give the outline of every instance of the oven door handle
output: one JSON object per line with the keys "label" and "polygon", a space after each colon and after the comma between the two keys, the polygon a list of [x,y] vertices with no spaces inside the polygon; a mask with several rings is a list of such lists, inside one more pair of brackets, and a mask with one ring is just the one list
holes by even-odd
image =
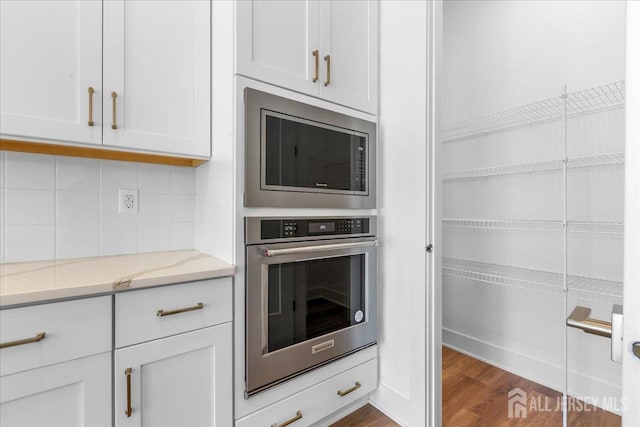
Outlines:
{"label": "oven door handle", "polygon": [[371,241],[333,244],[309,246],[296,247],[280,249],[270,249],[266,248],[261,251],[264,257],[272,257],[282,255],[299,254],[335,250],[368,247],[377,246],[378,244],[377,240],[373,240]]}

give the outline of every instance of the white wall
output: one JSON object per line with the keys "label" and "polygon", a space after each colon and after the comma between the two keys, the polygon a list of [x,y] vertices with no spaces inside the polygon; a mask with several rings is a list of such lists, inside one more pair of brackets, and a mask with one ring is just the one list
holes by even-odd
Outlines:
{"label": "white wall", "polygon": [[[195,204],[195,170],[190,168],[68,157],[8,152],[0,152],[0,262],[4,263],[186,249],[194,248]],[[118,189],[137,189],[139,193],[139,214],[118,214]]]}
{"label": "white wall", "polygon": [[561,87],[566,83],[570,92],[624,79],[625,1],[515,1],[449,0],[444,2],[444,51],[443,124],[478,115],[506,109],[560,95]]}

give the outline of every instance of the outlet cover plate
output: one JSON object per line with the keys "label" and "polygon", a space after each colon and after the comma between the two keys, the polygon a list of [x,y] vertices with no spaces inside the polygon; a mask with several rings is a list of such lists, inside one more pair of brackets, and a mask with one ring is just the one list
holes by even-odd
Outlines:
{"label": "outlet cover plate", "polygon": [[128,213],[138,213],[138,191],[133,189],[119,189],[119,214]]}

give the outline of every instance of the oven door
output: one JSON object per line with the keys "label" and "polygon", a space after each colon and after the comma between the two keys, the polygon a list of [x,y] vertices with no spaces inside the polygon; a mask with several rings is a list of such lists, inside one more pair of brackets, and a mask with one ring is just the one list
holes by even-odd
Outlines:
{"label": "oven door", "polygon": [[248,397],[288,378],[374,343],[377,336],[377,301],[376,294],[377,254],[376,241],[372,238],[350,239],[247,246],[246,341],[246,380]]}

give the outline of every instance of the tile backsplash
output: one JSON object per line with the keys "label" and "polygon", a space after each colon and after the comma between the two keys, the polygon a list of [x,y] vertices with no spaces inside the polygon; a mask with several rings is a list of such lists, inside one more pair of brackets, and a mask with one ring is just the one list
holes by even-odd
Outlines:
{"label": "tile backsplash", "polygon": [[[195,218],[195,169],[181,167],[9,152],[0,152],[0,262],[5,263],[187,249],[194,248]],[[119,189],[138,189],[139,213],[119,214],[118,193]]]}

